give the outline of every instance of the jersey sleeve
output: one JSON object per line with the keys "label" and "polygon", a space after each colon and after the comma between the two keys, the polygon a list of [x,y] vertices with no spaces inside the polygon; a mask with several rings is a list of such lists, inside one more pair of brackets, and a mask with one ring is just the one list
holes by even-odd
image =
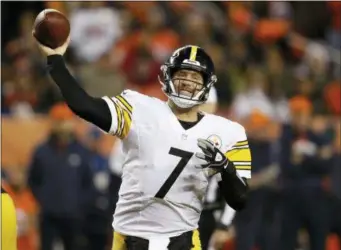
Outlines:
{"label": "jersey sleeve", "polygon": [[234,144],[230,149],[225,152],[225,156],[231,161],[233,162],[235,166],[240,177],[251,178],[251,174],[252,160],[251,153],[245,130],[241,125],[237,125],[240,126],[236,132],[236,139]]}
{"label": "jersey sleeve", "polygon": [[116,136],[122,139],[126,138],[130,130],[132,124],[132,120],[134,109],[134,98],[135,92],[130,90],[125,90],[120,94],[114,97],[105,96],[101,98],[106,101],[110,111],[112,119],[110,129],[108,133]]}

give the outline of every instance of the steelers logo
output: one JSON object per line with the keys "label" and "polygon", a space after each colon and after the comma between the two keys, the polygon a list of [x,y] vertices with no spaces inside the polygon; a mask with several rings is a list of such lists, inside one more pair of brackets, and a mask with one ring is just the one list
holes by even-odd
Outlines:
{"label": "steelers logo", "polygon": [[215,135],[210,135],[208,138],[208,140],[212,143],[213,143],[214,146],[220,149],[221,145],[222,147],[222,142],[219,136]]}

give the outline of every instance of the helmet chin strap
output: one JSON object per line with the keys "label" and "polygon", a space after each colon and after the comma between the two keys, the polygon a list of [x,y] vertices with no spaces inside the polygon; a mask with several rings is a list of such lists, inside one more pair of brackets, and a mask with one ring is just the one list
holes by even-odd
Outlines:
{"label": "helmet chin strap", "polygon": [[198,105],[201,104],[197,101],[184,99],[185,98],[178,97],[171,95],[170,94],[169,98],[177,107],[185,109],[195,107],[193,106]]}

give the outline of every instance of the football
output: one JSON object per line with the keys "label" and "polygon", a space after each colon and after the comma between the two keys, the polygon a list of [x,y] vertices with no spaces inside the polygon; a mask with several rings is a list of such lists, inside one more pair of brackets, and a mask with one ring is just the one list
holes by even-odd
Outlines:
{"label": "football", "polygon": [[54,9],[45,9],[38,14],[35,20],[33,28],[33,35],[38,42],[52,49],[58,48],[65,43],[70,33],[70,25],[69,21],[64,14]]}

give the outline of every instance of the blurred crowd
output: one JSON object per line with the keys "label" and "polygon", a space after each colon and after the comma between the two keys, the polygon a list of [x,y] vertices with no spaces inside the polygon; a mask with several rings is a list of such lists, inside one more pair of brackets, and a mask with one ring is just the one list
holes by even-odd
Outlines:
{"label": "blurred crowd", "polygon": [[[117,95],[126,87],[164,100],[157,77],[161,65],[174,49],[182,45],[193,44],[203,47],[211,56],[216,66],[217,81],[218,114],[240,122],[246,128],[253,158],[250,200],[246,209],[225,225],[228,232],[223,239],[234,243],[225,245],[225,249],[248,250],[254,249],[285,250],[300,249],[333,250],[339,249],[332,239],[341,236],[341,147],[340,143],[341,85],[340,69],[341,57],[341,2],[119,2],[7,2],[2,5],[2,28],[1,89],[1,115],[18,119],[34,119],[38,116],[46,116],[52,119],[51,131],[44,143],[37,145],[27,166],[2,166],[4,183],[16,202],[19,227],[19,250],[50,250],[55,238],[60,238],[66,248],[75,250],[74,244],[85,249],[105,249],[105,245],[110,245],[112,215],[121,177],[110,170],[118,167],[110,165],[110,156],[99,153],[98,140],[104,135],[92,127],[80,141],[74,134],[74,126],[58,89],[47,76],[45,63],[32,39],[31,32],[35,17],[43,8],[55,8],[68,15],[71,25],[71,44],[66,56],[69,68],[85,90],[93,96]],[[204,211],[213,214],[223,208],[218,206]],[[215,230],[215,223],[208,234]]]}

